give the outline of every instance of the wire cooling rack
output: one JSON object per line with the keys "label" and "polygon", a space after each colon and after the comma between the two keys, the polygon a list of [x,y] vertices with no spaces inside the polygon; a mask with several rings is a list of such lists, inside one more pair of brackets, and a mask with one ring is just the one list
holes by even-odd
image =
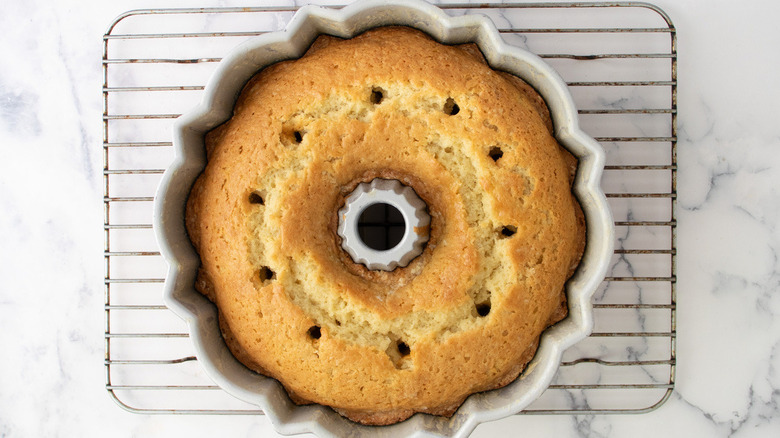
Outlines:
{"label": "wire cooling rack", "polygon": [[[655,6],[641,3],[520,4],[442,5],[450,14],[481,13],[491,17],[507,41],[541,55],[567,82],[579,109],[581,127],[600,142],[607,152],[607,165],[602,182],[616,221],[616,243],[610,271],[594,297],[595,333],[565,352],[563,363],[551,387],[522,414],[642,413],[658,408],[672,393],[675,377],[676,313],[675,242],[677,73],[676,31],[668,16]],[[203,87],[221,57],[242,41],[266,32],[282,29],[296,10],[291,7],[143,10],[126,12],[111,23],[103,39],[103,112],[105,272],[105,365],[107,390],[124,409],[140,413],[219,414],[261,414],[259,409],[229,396],[206,377],[195,358],[184,323],[163,305],[161,298],[166,267],[155,241],[151,225],[153,194],[165,168],[172,159],[171,131],[173,120],[199,102]]]}

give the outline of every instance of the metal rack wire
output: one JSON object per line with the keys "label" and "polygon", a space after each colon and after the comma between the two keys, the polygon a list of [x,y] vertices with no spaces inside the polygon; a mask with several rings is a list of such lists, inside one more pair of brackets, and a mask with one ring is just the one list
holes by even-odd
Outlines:
{"label": "metal rack wire", "polygon": [[[666,402],[674,387],[676,352],[676,172],[677,62],[676,31],[669,17],[657,7],[643,3],[530,3],[524,4],[439,5],[452,14],[479,13],[491,16],[508,42],[523,46],[545,58],[566,80],[580,110],[581,126],[605,147],[608,159],[603,184],[616,219],[617,241],[611,271],[594,297],[595,333],[567,351],[553,385],[522,414],[644,413]],[[140,413],[213,414],[261,414],[257,408],[230,397],[208,379],[198,367],[184,324],[161,303],[165,267],[152,233],[152,201],[158,180],[173,155],[169,134],[173,120],[196,103],[211,72],[222,55],[245,39],[282,28],[297,8],[290,7],[151,9],[125,12],[112,23],[103,37],[103,111],[105,274],[105,365],[107,390],[124,409]]]}

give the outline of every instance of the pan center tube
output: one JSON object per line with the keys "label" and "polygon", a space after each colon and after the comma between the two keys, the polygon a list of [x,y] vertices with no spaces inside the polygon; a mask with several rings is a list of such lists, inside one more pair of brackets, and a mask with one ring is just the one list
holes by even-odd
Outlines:
{"label": "pan center tube", "polygon": [[398,267],[405,267],[416,257],[422,253],[426,242],[429,240],[430,219],[425,202],[420,199],[413,189],[397,180],[377,178],[368,183],[360,183],[346,199],[344,207],[338,211],[338,234],[342,240],[342,248],[350,255],[354,262],[362,264],[371,270],[391,271]]}

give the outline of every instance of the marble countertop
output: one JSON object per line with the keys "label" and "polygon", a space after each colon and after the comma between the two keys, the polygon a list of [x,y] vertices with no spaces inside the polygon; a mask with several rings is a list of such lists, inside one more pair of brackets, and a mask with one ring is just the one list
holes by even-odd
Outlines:
{"label": "marble countertop", "polygon": [[[5,3],[0,18],[0,53],[4,54],[0,75],[0,229],[3,235],[0,261],[0,346],[0,436],[277,436],[264,416],[148,415],[125,412],[112,401],[105,388],[103,213],[101,62],[102,37],[109,23],[124,10],[152,7],[182,7],[175,0],[103,2],[99,0],[51,2],[31,1]],[[676,385],[668,401],[651,413],[624,415],[587,415],[517,416],[479,426],[472,436],[553,436],[557,437],[718,436],[753,437],[780,436],[780,196],[780,74],[780,34],[776,22],[780,7],[771,1],[655,1],[675,22],[679,40],[677,340]],[[249,6],[262,2],[192,1],[185,6]]]}

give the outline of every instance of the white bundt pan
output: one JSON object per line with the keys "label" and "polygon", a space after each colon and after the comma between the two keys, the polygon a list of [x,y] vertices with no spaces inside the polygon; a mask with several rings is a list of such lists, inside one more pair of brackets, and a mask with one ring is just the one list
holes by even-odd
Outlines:
{"label": "white bundt pan", "polygon": [[[564,350],[589,335],[593,326],[591,297],[604,277],[612,251],[614,227],[605,197],[599,186],[606,156],[600,145],[579,129],[576,109],[562,78],[537,56],[505,43],[490,20],[481,15],[449,16],[435,6],[417,0],[366,0],[337,10],[316,6],[304,6],[297,12],[284,31],[265,34],[243,44],[222,60],[206,87],[203,99],[199,106],[176,121],[173,139],[175,158],[164,174],[155,199],[154,228],[162,254],[170,265],[164,287],[164,299],[168,307],[186,321],[198,360],[210,377],[224,390],[236,397],[260,407],[270,419],[279,433],[290,434],[310,432],[322,437],[396,437],[407,436],[466,437],[480,423],[507,417],[524,409],[544,391],[556,373]],[[403,25],[420,29],[444,44],[477,43],[493,69],[503,70],[520,77],[533,86],[543,97],[551,111],[557,140],[578,158],[579,164],[574,190],[584,211],[587,225],[587,244],[581,264],[567,285],[569,316],[544,332],[535,358],[518,379],[502,389],[471,395],[451,418],[419,414],[401,423],[382,427],[361,426],[343,418],[329,408],[318,405],[296,406],[277,381],[252,372],[233,357],[219,332],[216,307],[193,288],[200,260],[186,234],[184,218],[186,200],[193,183],[206,165],[204,134],[230,118],[236,99],[245,83],[259,70],[276,62],[300,57],[320,33],[349,38],[369,29],[387,25]]]}

